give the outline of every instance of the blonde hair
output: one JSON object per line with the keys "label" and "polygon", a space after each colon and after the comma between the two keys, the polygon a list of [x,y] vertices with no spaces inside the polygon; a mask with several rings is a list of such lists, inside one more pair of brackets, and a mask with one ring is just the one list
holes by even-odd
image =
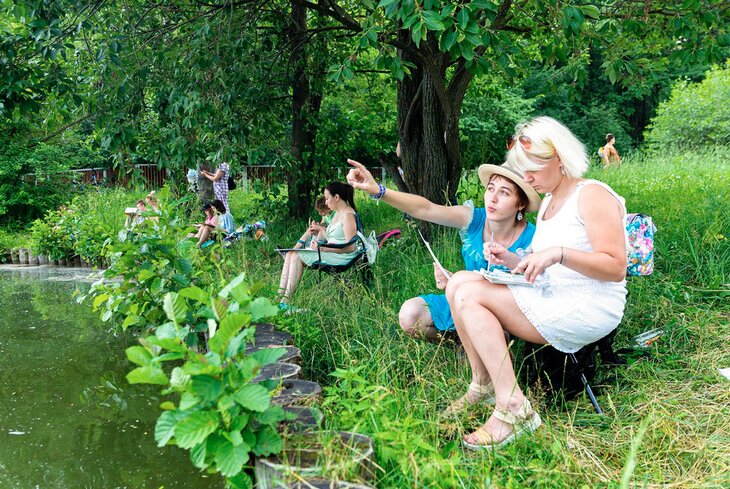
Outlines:
{"label": "blonde hair", "polygon": [[[527,171],[539,171],[545,165],[529,159],[528,155],[544,160],[548,160],[558,155],[567,176],[576,178],[580,177],[587,171],[589,163],[585,147],[569,129],[557,120],[546,116],[540,116],[528,122],[517,126],[515,132],[517,140],[506,156],[506,163],[522,175]],[[519,139],[522,135],[530,139],[529,150],[525,149]]]}
{"label": "blonde hair", "polygon": [[158,200],[155,191],[151,191],[146,197],[146,199],[149,203],[153,203],[157,204]]}

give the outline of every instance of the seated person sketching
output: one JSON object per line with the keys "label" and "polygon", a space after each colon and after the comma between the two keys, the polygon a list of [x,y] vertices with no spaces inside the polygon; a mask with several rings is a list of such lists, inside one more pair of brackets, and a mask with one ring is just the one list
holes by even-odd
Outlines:
{"label": "seated person sketching", "polygon": [[125,209],[126,220],[125,221],[125,228],[128,229],[141,224],[145,221],[145,218],[141,215],[147,210],[146,207],[145,201],[140,199],[136,203],[136,209],[130,208]]}
{"label": "seated person sketching", "polygon": [[199,223],[195,225],[198,228],[196,233],[192,233],[188,235],[188,238],[197,238],[197,247],[201,247],[205,242],[209,240],[217,225],[217,221],[216,210],[211,203],[206,203],[201,209],[205,216],[205,221],[201,224]]}
{"label": "seated person sketching", "polygon": [[321,262],[318,262],[320,255],[317,250],[320,245],[329,242],[335,244],[343,244],[352,240],[357,233],[358,229],[353,191],[352,187],[344,183],[336,182],[325,187],[324,193],[326,206],[336,213],[329,225],[325,228],[318,224],[312,224],[303,238],[308,235],[310,239],[309,248],[301,248],[301,251],[290,251],[286,253],[279,286],[280,304],[281,309],[287,309],[289,301],[296,290],[302,277],[304,267],[319,263],[334,265],[339,265],[348,263],[359,254],[355,244],[341,249],[328,249],[324,246],[321,255]]}
{"label": "seated person sketching", "polygon": [[325,202],[326,198],[322,196],[315,201],[315,208],[316,210],[322,218],[321,222],[318,225],[315,221],[311,221],[308,228],[295,245],[294,249],[308,248],[311,244],[312,239],[320,233],[320,231],[326,231],[326,227],[330,224],[336,213],[335,211],[331,211]]}
{"label": "seated person sketching", "polygon": [[217,216],[216,225],[216,234],[225,238],[227,236],[235,232],[235,226],[233,217],[228,211],[222,201],[216,199],[211,202],[211,204],[214,208]]}
{"label": "seated person sketching", "polygon": [[145,202],[150,207],[153,214],[148,218],[155,222],[159,222],[159,216],[161,212],[160,210],[158,198],[157,197],[155,191],[151,191],[145,198]]}
{"label": "seated person sketching", "polygon": [[[463,271],[454,275],[447,286],[446,293],[457,331],[470,363],[472,378],[466,393],[452,405],[452,413],[480,401],[492,400],[496,409],[483,425],[463,439],[464,446],[474,449],[497,449],[509,443],[522,434],[533,431],[542,423],[517,382],[504,332],[534,344],[548,344],[565,353],[571,353],[606,336],[617,327],[623,315],[626,296],[626,239],[624,223],[626,212],[623,199],[604,183],[581,178],[589,166],[584,145],[563,125],[550,117],[539,117],[518,127],[509,147],[505,164],[521,175],[535,190],[546,194],[538,213],[531,254],[524,257],[512,270],[522,274],[530,284],[547,269],[551,294],[543,294],[535,287],[492,284],[476,272]],[[501,253],[494,249],[495,261],[501,260]]]}
{"label": "seated person sketching", "polygon": [[[487,268],[487,259],[490,253],[489,244],[499,251],[503,260],[512,261],[514,266],[519,260],[517,253],[522,254],[530,245],[536,227],[524,218],[526,212],[534,212],[539,208],[540,198],[536,191],[526,184],[520,175],[506,167],[484,164],[479,169],[479,177],[486,190],[484,196],[484,208],[476,208],[471,200],[456,206],[447,206],[435,204],[420,196],[383,188],[380,200],[416,218],[450,227],[459,228],[462,242],[462,253],[466,270],[477,271]],[[401,328],[409,335],[434,340],[440,338],[444,332],[456,330],[445,294],[426,294],[406,300],[400,308],[399,319]],[[374,195],[379,194],[381,188],[367,169],[358,162],[347,160],[353,167],[347,177],[352,186]],[[434,263],[434,275],[437,289],[445,290],[449,280]]]}

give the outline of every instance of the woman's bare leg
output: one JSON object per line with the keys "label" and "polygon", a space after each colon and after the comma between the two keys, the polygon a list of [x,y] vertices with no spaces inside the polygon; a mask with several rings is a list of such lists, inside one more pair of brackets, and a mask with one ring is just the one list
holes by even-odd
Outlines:
{"label": "woman's bare leg", "polygon": [[423,338],[431,340],[438,340],[441,336],[439,331],[434,325],[432,317],[426,301],[420,297],[415,297],[404,302],[401,307],[399,313],[399,325],[406,334],[415,338]]}
{"label": "woman's bare leg", "polygon": [[289,261],[289,268],[287,274],[288,277],[282,302],[287,302],[294,294],[302,277],[304,265],[302,261],[296,252],[288,252],[293,256]]}
{"label": "woman's bare leg", "polygon": [[199,247],[209,239],[211,229],[210,227],[206,225],[207,226],[202,226],[199,231],[198,234],[199,239],[197,245]]}
{"label": "woman's bare leg", "polygon": [[[456,329],[470,364],[472,372],[472,383],[479,385],[485,385],[490,383],[491,379],[472,343],[469,337],[463,333],[463,326],[459,317],[455,314],[452,304],[454,300],[454,292],[462,285],[468,282],[487,282],[478,272],[460,271],[453,275],[449,281],[446,291],[446,295],[450,306]],[[467,398],[468,402],[475,402],[479,400],[478,394],[471,390],[467,392]]]}
{"label": "woman's bare leg", "polygon": [[[517,412],[524,402],[526,398],[517,383],[504,334],[505,330],[532,343],[545,344],[546,342],[535,328],[527,319],[517,305],[508,287],[485,282],[470,281],[462,283],[451,292],[451,306],[452,310],[462,342],[467,338],[493,383],[496,396],[496,409]],[[485,424],[475,432],[467,436],[467,441],[481,444],[504,440],[511,432],[511,426],[492,416]]]}
{"label": "woman's bare leg", "polygon": [[288,279],[289,275],[290,262],[295,252],[291,252],[287,252],[284,258],[284,263],[281,274],[279,286],[278,293],[281,296],[285,295],[287,288]]}

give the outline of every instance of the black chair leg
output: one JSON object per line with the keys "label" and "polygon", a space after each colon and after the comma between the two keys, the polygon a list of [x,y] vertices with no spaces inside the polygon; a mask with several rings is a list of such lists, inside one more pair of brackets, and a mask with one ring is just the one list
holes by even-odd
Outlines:
{"label": "black chair leg", "polygon": [[[604,414],[593,392],[591,387],[582,370],[581,370],[580,374],[581,380],[590,399],[595,409],[598,414]],[[570,353],[568,356],[576,367],[579,365],[577,360],[574,354]]]}

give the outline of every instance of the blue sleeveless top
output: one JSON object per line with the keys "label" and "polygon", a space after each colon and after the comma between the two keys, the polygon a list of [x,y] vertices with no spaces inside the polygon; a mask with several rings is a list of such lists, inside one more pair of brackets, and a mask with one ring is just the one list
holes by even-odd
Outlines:
{"label": "blue sleeveless top", "polygon": [[[462,240],[462,254],[465,264],[465,269],[471,271],[478,271],[487,267],[487,262],[484,257],[484,248],[483,232],[487,215],[486,208],[474,208],[474,203],[470,200],[463,204],[473,210],[470,222],[464,227],[460,229],[460,236]],[[519,254],[518,250],[527,250],[531,244],[535,231],[535,226],[531,223],[527,223],[526,227],[514,243],[507,249],[511,252]],[[509,272],[508,268],[502,265],[492,265],[490,269],[498,269]]]}

